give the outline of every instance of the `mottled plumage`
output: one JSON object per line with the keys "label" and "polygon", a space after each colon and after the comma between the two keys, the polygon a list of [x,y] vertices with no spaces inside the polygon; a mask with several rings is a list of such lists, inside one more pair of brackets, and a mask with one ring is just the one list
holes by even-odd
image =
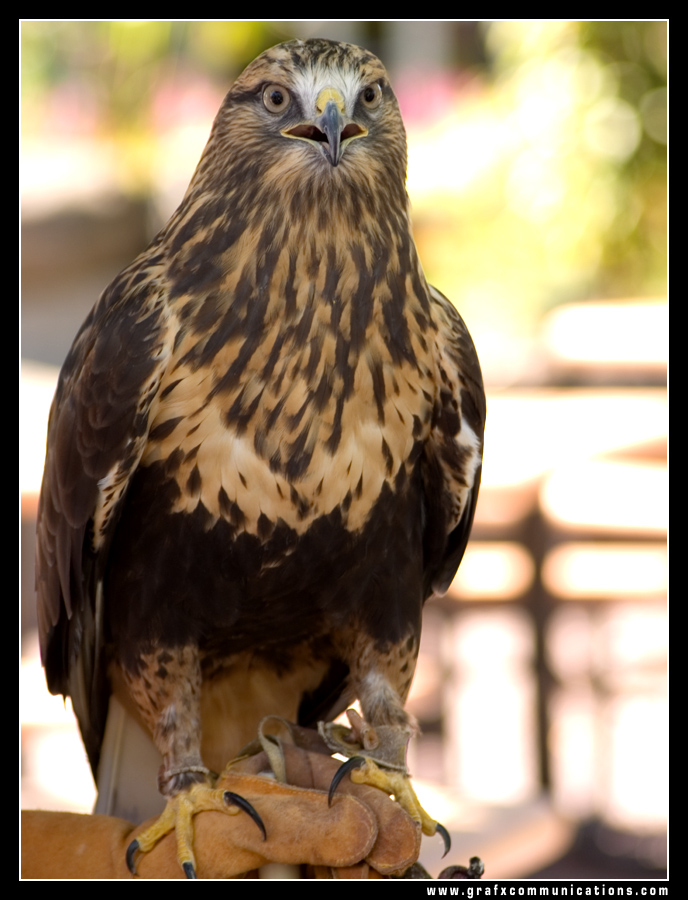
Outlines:
{"label": "mottled plumage", "polygon": [[109,695],[114,690],[149,729],[165,761],[159,785],[167,796],[202,778],[201,765],[217,771],[254,733],[261,716],[274,712],[306,724],[333,717],[357,697],[370,724],[410,725],[403,707],[414,672],[424,600],[448,587],[465,550],[478,492],[485,408],[480,369],[469,334],[451,303],[425,281],[411,233],[406,189],[406,141],[398,106],[382,65],[372,54],[350,45],[311,39],[269,49],[246,68],[224,100],[202,157],[180,207],[146,250],[107,287],[76,338],[62,370],[52,409],[38,523],[37,576],[41,651],[51,692],[71,695],[91,764],[97,768]]}

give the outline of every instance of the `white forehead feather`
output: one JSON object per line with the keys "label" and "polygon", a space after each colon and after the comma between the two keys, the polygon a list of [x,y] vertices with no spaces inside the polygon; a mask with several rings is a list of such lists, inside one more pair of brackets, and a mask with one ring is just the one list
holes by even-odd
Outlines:
{"label": "white forehead feather", "polygon": [[346,114],[352,116],[355,103],[364,84],[362,73],[351,68],[338,66],[333,67],[322,63],[296,70],[293,75],[292,84],[294,91],[299,95],[305,115],[315,115],[317,97],[323,89],[328,87],[336,89],[344,99]]}

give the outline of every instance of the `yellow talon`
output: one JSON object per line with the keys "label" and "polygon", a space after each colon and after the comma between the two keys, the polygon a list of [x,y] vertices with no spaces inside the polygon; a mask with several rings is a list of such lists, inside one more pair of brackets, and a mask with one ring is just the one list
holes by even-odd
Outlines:
{"label": "yellow talon", "polygon": [[413,819],[421,825],[423,833],[429,836],[433,836],[437,830],[438,823],[428,815],[421,805],[411,785],[409,776],[401,772],[383,769],[370,759],[366,759],[365,764],[350,773],[350,777],[353,782],[359,784],[365,784],[378,788],[395,797],[396,800]]}
{"label": "yellow talon", "polygon": [[193,850],[193,818],[197,813],[205,811],[219,811],[231,815],[236,815],[241,811],[247,812],[256,823],[265,838],[265,828],[259,815],[247,801],[231,792],[210,787],[206,784],[196,783],[187,790],[181,792],[169,800],[161,816],[129,845],[126,856],[127,864],[131,872],[135,874],[135,856],[137,852],[149,853],[161,839],[174,829],[176,833],[178,860],[188,878],[196,878],[196,862]]}

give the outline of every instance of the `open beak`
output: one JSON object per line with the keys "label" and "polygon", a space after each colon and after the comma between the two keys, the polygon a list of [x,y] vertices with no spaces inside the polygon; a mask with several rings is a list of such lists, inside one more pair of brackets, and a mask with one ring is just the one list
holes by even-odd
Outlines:
{"label": "open beak", "polygon": [[305,122],[283,131],[282,135],[321,145],[322,151],[333,167],[339,165],[345,145],[351,139],[367,135],[367,129],[345,118],[345,104],[341,95],[335,88],[325,88],[320,93],[316,101],[316,112],[321,113],[310,122]]}

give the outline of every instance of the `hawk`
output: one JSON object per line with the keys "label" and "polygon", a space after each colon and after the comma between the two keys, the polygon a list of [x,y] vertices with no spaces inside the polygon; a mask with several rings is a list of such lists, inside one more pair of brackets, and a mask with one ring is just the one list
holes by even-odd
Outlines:
{"label": "hawk", "polygon": [[[407,149],[402,118],[384,66],[372,53],[349,44],[317,39],[284,43],[262,53],[240,75],[222,103],[197,169],[178,209],[152,242],[105,290],[80,329],[62,368],[51,412],[37,528],[37,590],[41,655],[50,691],[71,696],[91,766],[97,771],[110,695],[118,696],[150,733],[163,759],[158,783],[172,821],[184,796],[201,809],[213,775],[255,734],[259,720],[273,712],[302,725],[330,722],[358,698],[364,720],[352,716],[352,733],[372,748],[387,728],[393,748],[369,754],[368,775],[397,769],[415,724],[404,708],[419,648],[423,603],[447,589],[462,558],[471,528],[480,480],[485,403],[479,362],[466,326],[452,304],[426,281],[412,236],[406,187]],[[324,735],[345,745],[343,734],[326,725]],[[438,823],[414,810],[428,834]],[[193,876],[193,857],[179,860]]]}

